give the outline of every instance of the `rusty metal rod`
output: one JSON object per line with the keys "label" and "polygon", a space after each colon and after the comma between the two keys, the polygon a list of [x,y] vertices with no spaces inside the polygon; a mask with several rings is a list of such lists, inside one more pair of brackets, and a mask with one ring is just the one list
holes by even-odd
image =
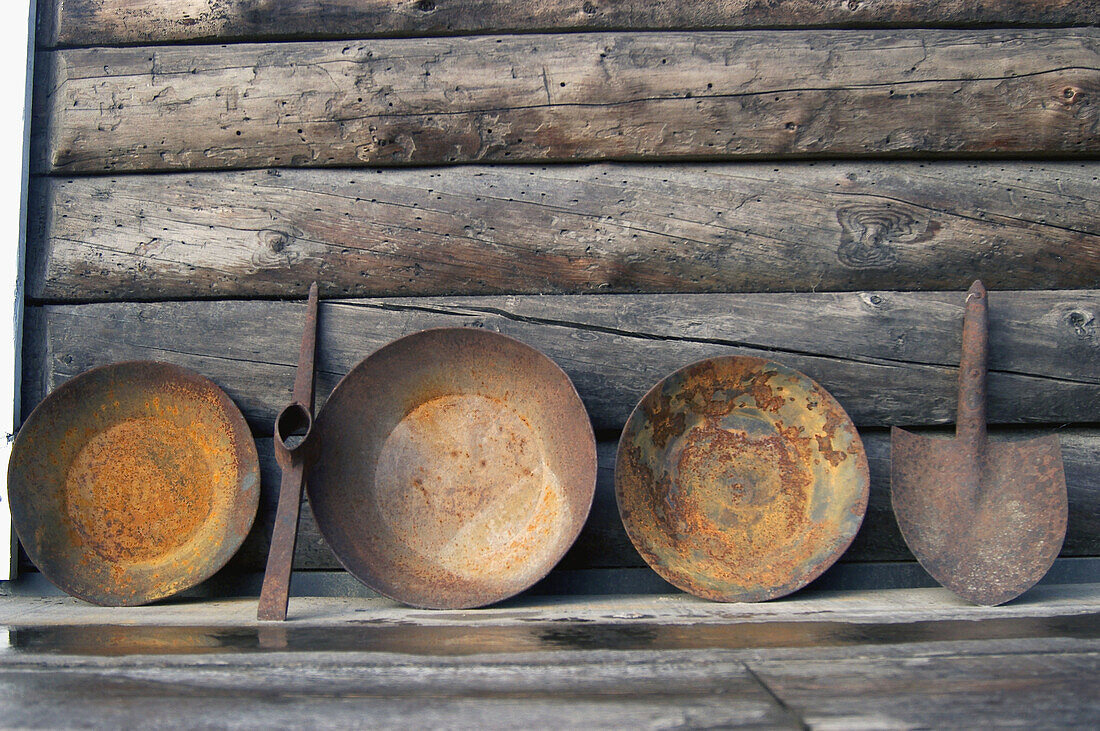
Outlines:
{"label": "rusty metal rod", "polygon": [[957,474],[960,489],[958,495],[967,510],[974,509],[980,501],[983,455],[986,450],[986,390],[988,347],[988,307],[986,290],[980,281],[975,281],[968,290],[965,306],[958,386],[959,392],[956,427],[956,445],[962,456]]}
{"label": "rusty metal rod", "polygon": [[[282,621],[286,619],[289,596],[289,587],[303,486],[306,451],[309,446],[313,423],[314,389],[314,366],[318,303],[318,286],[316,282],[310,286],[306,317],[293,393],[293,401],[277,416],[273,437],[276,459],[282,470],[282,476],[277,511],[263,584],[258,606],[257,617],[261,620]],[[291,436],[298,437],[294,444],[287,444]]]}

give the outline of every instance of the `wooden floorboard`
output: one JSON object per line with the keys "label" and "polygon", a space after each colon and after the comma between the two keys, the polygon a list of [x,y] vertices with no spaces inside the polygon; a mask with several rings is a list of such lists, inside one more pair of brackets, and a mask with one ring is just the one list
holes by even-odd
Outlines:
{"label": "wooden floorboard", "polygon": [[1100,652],[995,656],[875,660],[860,658],[841,660],[749,663],[755,675],[813,729],[888,728],[988,728],[993,727],[1066,728],[1090,726],[1100,720],[1100,700],[1091,681],[1100,670]]}
{"label": "wooden floorboard", "polygon": [[412,3],[405,0],[168,0],[48,0],[39,4],[39,43],[43,45],[102,45],[217,40],[387,36],[586,29],[708,29],[892,24],[926,27],[940,25],[980,25],[1091,24],[1100,14],[1097,2],[1009,0],[884,0],[872,2],[823,2],[819,0],[716,0],[704,3],[669,3],[656,0],[522,0],[421,0]]}
{"label": "wooden floorboard", "polygon": [[287,727],[380,724],[492,728],[570,727],[765,726],[770,728],[1055,727],[1090,727],[1100,716],[1092,681],[1100,665],[1097,587],[1089,586],[1036,588],[1026,599],[998,608],[970,607],[942,589],[804,594],[789,600],[756,604],[718,604],[687,596],[522,598],[485,610],[440,612],[406,609],[387,599],[293,599],[287,623],[257,623],[254,599],[116,609],[92,607],[70,599],[5,598],[7,648],[0,656],[0,707],[6,725],[35,728],[148,726]]}
{"label": "wooden floorboard", "polygon": [[293,661],[286,664],[271,663],[262,668],[146,668],[139,674],[125,669],[0,671],[0,688],[7,690],[7,702],[0,702],[6,723],[21,727],[56,728],[78,722],[93,727],[153,727],[178,724],[193,727],[247,728],[400,726],[406,728],[551,728],[567,723],[597,728],[695,726],[798,728],[789,715],[739,662],[707,663],[578,662],[572,665],[433,667],[355,669],[351,674],[334,667],[319,668]]}
{"label": "wooden floorboard", "polygon": [[[0,625],[6,628],[58,628],[59,634],[28,634],[14,638],[17,649],[54,654],[103,655],[117,639],[125,654],[217,654],[230,650],[246,653],[329,650],[336,652],[362,650],[365,644],[331,642],[310,646],[311,628],[336,626],[345,638],[359,629],[387,628],[395,643],[401,641],[400,629],[407,626],[462,629],[475,625],[484,629],[590,625],[623,629],[654,624],[680,628],[660,646],[666,649],[743,649],[749,659],[819,659],[843,656],[850,645],[863,645],[869,656],[889,657],[895,644],[915,644],[924,655],[951,652],[950,642],[1012,641],[1011,651],[1076,650],[1100,651],[1100,625],[1089,620],[1100,612],[1100,573],[1074,583],[1040,584],[1012,602],[996,607],[974,606],[941,587],[894,589],[824,590],[807,589],[778,600],[753,603],[712,602],[677,591],[612,596],[589,593],[546,595],[524,594],[489,607],[470,610],[418,610],[383,597],[292,593],[288,623],[270,624],[256,620],[256,597],[178,597],[140,607],[98,607],[58,593],[46,597],[29,577],[0,584]],[[433,645],[426,634],[405,644],[405,653],[442,656],[470,655],[479,649],[514,654],[540,649],[557,652],[571,650],[567,643],[541,642],[533,631],[526,640],[507,646],[478,647],[478,637],[446,647]],[[235,628],[261,629],[281,642],[238,641],[228,634]],[[163,636],[185,641],[157,652],[157,631],[174,628]],[[681,628],[718,627],[697,642]],[[635,649],[647,641],[643,635],[627,643]],[[218,633],[217,639],[205,638],[197,627]],[[848,627],[846,634],[829,630],[835,623]],[[103,633],[78,630],[88,626],[103,627]],[[151,630],[129,635],[126,627]],[[1056,639],[1067,644],[1046,645]]]}
{"label": "wooden floorboard", "polygon": [[1100,152],[1096,91],[1100,86],[1100,29],[928,30],[623,34],[575,34],[303,43],[75,49],[45,52],[36,60],[37,85],[33,166],[39,172],[92,172],[279,167],[311,167],[625,159],[920,155],[1061,155]]}
{"label": "wooden floorboard", "polygon": [[994,289],[1100,288],[1100,162],[831,163],[607,164],[556,166],[485,166],[376,170],[294,170],[36,179],[31,195],[27,288],[30,297],[55,301],[132,300],[301,296],[311,280],[319,280],[322,297],[517,293],[898,290],[966,289],[975,277]]}

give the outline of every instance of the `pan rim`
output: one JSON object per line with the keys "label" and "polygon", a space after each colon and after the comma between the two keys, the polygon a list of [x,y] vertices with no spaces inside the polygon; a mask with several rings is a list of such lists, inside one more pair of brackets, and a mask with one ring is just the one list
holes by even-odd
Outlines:
{"label": "pan rim", "polygon": [[[71,596],[95,605],[109,607],[140,606],[175,596],[202,583],[216,574],[238,553],[254,525],[259,503],[261,480],[258,452],[251,430],[239,407],[219,385],[206,376],[186,367],[170,362],[140,359],[131,359],[95,366],[71,377],[48,393],[22,421],[12,445],[7,472],[9,491],[9,508],[15,533],[31,562],[45,578]],[[161,370],[168,375],[162,380],[166,383],[185,382],[195,384],[215,395],[221,412],[229,422],[228,439],[241,447],[237,452],[241,460],[230,506],[240,511],[229,510],[225,515],[240,516],[240,535],[229,529],[234,521],[227,520],[225,535],[215,551],[204,553],[208,558],[181,583],[163,579],[151,585],[158,588],[135,595],[123,595],[115,591],[105,591],[100,596],[73,586],[71,582],[59,579],[53,563],[41,560],[32,546],[23,540],[24,530],[20,528],[21,511],[11,508],[10,491],[21,463],[18,454],[29,433],[28,426],[43,418],[56,400],[105,374],[131,369]],[[212,510],[203,524],[219,517]]]}
{"label": "pan rim", "polygon": [[311,470],[307,469],[306,490],[319,532],[341,566],[360,582],[383,597],[420,609],[458,610],[485,607],[508,600],[526,591],[543,579],[558,565],[575,543],[587,522],[594,501],[598,470],[595,434],[588,411],[571,377],[555,360],[540,350],[518,338],[492,330],[474,326],[442,326],[418,330],[401,336],[384,344],[360,360],[336,384],[317,416],[315,424],[319,435],[325,431],[326,413],[336,394],[374,359],[391,349],[409,347],[409,341],[452,333],[467,337],[494,339],[531,354],[558,376],[567,388],[566,394],[576,408],[575,416],[583,417],[583,450],[589,463],[582,484],[578,481],[577,489],[583,490],[581,504],[577,508],[576,528],[563,543],[559,550],[549,554],[545,569],[537,572],[525,583],[517,589],[492,595],[489,599],[480,599],[467,602],[434,603],[411,600],[363,576],[342,553],[335,548],[330,537],[333,527],[317,517],[314,498],[316,481],[308,478]]}
{"label": "pan rim", "polygon": [[[649,388],[632,409],[621,432],[616,452],[616,465],[614,483],[616,506],[628,538],[648,566],[663,579],[682,591],[711,601],[728,602],[757,602],[773,600],[798,591],[811,583],[832,566],[848,550],[858,534],[866,515],[870,493],[869,465],[866,450],[854,421],[836,398],[816,381],[801,371],[769,358],[757,356],[729,354],[708,357],[691,362],[665,375]],[[858,495],[852,506],[859,516],[849,535],[841,539],[833,550],[809,572],[797,581],[771,586],[757,596],[745,597],[746,592],[712,592],[693,587],[685,580],[683,572],[674,572],[647,549],[651,542],[638,533],[630,516],[624,514],[623,481],[620,465],[628,431],[640,419],[648,420],[644,413],[644,405],[672,379],[688,371],[719,361],[751,363],[758,367],[773,365],[784,371],[797,375],[830,399],[851,426],[858,449],[857,476],[861,479]]]}

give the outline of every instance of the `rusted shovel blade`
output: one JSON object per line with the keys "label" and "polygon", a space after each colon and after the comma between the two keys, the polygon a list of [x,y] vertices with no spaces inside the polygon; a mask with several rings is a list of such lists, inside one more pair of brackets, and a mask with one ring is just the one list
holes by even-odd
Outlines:
{"label": "rusted shovel blade", "polygon": [[986,430],[986,380],[988,353],[988,307],[986,290],[980,281],[974,281],[966,296],[959,375],[959,396],[955,439],[933,439],[894,428],[892,432],[891,485],[893,508],[906,543],[926,570],[944,586],[976,604],[997,605],[1019,596],[1043,577],[1060,551],[1067,523],[1067,496],[1059,441],[1056,436],[1013,442],[988,442]]}
{"label": "rusted shovel blade", "polygon": [[905,541],[923,566],[937,581],[963,598],[980,605],[998,605],[1019,596],[1043,577],[1061,550],[1067,522],[1067,497],[1060,445],[1056,436],[1013,442],[987,442],[980,470],[980,484],[976,498],[968,498],[968,490],[952,477],[965,473],[967,456],[954,439],[932,438],[893,428],[892,433],[892,505]]}

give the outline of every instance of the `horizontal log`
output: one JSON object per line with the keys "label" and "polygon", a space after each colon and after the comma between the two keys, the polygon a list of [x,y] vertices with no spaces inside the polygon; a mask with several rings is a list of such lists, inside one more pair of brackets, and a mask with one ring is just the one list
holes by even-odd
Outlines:
{"label": "horizontal log", "polygon": [[[710,295],[589,295],[428,298],[327,301],[321,304],[317,365],[319,401],[361,359],[396,337],[431,327],[474,326],[502,332],[534,345],[559,363],[573,379],[598,431],[618,431],[641,396],[658,380],[679,367],[705,357],[728,354],[772,357],[800,370],[830,390],[860,426],[951,424],[956,411],[956,383],[964,293],[855,292],[849,293]],[[24,393],[29,408],[60,382],[93,366],[129,359],[166,359],[204,374],[226,389],[259,433],[269,433],[274,415],[290,398],[304,303],[256,300],[58,305],[28,307]],[[989,416],[993,423],[1055,423],[1094,422],[1100,405],[1100,291],[991,292]]]}
{"label": "horizontal log", "polygon": [[1100,28],[977,31],[809,31],[720,33],[611,33],[305,43],[75,49],[47,52],[39,60],[35,153],[38,171],[75,172],[422,164],[462,162],[831,155],[1080,153],[1100,151]]}
{"label": "horizontal log", "polygon": [[545,0],[539,3],[504,0],[198,0],[47,0],[39,3],[39,43],[47,46],[139,44],[202,40],[356,38],[392,35],[422,35],[549,30],[641,30],[805,27],[816,26],[914,25],[922,27],[968,25],[1065,25],[1094,23],[1100,15],[1100,4],[1094,1],[1052,0],[877,0],[871,3],[846,0],[727,0],[667,3],[656,0]]}
{"label": "horizontal log", "polygon": [[833,163],[678,165],[488,166],[385,170],[286,170],[39,179],[33,192],[27,289],[31,297],[55,301],[182,299],[201,297],[295,296],[314,278],[326,297],[498,293],[965,289],[975,276],[997,289],[1100,288],[1100,163]]}
{"label": "horizontal log", "polygon": [[[1070,504],[1070,519],[1061,556],[1100,556],[1100,429],[1067,429],[1058,431],[1062,444]],[[589,518],[576,543],[560,564],[561,569],[640,567],[647,565],[633,547],[622,526],[614,495],[614,467],[617,442],[608,441],[598,444],[598,469],[596,492]],[[901,536],[891,508],[889,492],[889,433],[883,430],[863,430],[861,434],[869,458],[871,489],[868,511],[857,537],[841,560],[847,562],[888,561],[914,561]],[[276,510],[280,472],[276,464],[270,439],[257,439],[257,449],[260,456],[262,484],[260,505],[253,529],[228,568],[230,572],[258,571],[264,567]],[[294,566],[298,569],[331,569],[340,567],[321,535],[310,509],[303,502]],[[1014,438],[1038,436],[1049,432],[1011,430],[1006,436]],[[995,439],[1006,435],[994,432]]]}

